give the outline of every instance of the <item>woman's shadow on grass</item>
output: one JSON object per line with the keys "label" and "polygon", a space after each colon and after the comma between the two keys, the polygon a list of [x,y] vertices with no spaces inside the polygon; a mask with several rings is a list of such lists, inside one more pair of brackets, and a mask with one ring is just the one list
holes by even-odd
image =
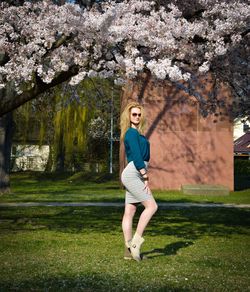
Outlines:
{"label": "woman's shadow on grass", "polygon": [[157,257],[164,256],[176,255],[179,249],[188,247],[189,246],[195,244],[191,241],[179,241],[167,245],[163,248],[156,248],[146,252],[144,252],[140,255],[145,256],[149,259]]}

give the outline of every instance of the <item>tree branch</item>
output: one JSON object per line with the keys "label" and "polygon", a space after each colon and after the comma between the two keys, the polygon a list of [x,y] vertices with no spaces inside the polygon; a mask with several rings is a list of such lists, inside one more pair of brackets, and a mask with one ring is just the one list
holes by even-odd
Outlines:
{"label": "tree branch", "polygon": [[38,76],[36,76],[35,85],[34,87],[29,90],[26,91],[19,95],[16,94],[16,92],[7,92],[7,90],[3,88],[0,92],[0,116],[2,116],[7,113],[10,112],[15,109],[22,105],[28,101],[33,99],[38,96],[38,95],[55,86],[68,80],[73,76],[78,74],[79,68],[78,66],[74,65],[66,72],[62,72],[55,77],[52,82],[48,84],[43,82]]}

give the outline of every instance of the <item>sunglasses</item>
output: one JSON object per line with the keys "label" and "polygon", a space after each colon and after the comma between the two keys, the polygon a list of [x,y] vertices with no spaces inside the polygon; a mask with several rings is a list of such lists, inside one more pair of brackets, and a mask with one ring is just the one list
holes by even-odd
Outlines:
{"label": "sunglasses", "polygon": [[133,118],[134,117],[139,116],[137,117],[141,117],[141,113],[132,113]]}

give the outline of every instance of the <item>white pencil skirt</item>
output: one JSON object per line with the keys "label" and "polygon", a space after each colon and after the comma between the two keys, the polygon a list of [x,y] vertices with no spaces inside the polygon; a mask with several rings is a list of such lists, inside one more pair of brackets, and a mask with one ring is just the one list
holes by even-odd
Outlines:
{"label": "white pencil skirt", "polygon": [[[125,199],[125,203],[127,204],[132,203],[139,203],[148,200],[154,199],[152,195],[146,192],[144,182],[139,171],[135,168],[133,160],[127,164],[121,175],[121,180],[126,189]],[[148,162],[145,162],[146,168],[148,167]]]}

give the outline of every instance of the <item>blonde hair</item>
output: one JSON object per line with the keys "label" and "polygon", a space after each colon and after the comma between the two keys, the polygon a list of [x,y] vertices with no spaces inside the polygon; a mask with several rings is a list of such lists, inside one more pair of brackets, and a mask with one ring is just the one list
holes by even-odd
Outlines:
{"label": "blonde hair", "polygon": [[122,113],[121,115],[120,122],[121,134],[120,139],[123,140],[126,132],[127,130],[131,125],[130,119],[131,109],[134,108],[139,108],[141,111],[141,119],[137,129],[142,135],[144,130],[145,124],[145,112],[143,106],[137,102],[130,102],[125,108]]}

